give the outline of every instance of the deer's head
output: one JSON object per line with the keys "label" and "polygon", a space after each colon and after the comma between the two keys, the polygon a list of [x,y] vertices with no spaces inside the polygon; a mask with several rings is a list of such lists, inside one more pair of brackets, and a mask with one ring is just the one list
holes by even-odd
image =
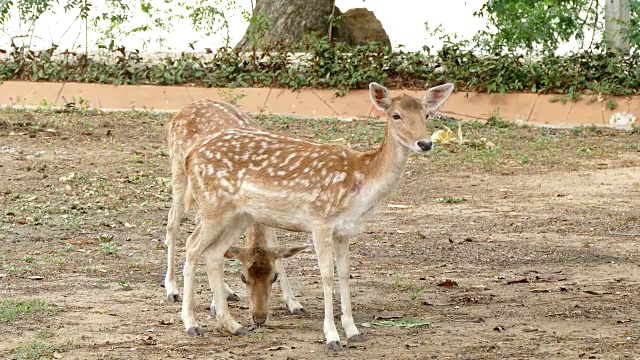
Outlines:
{"label": "deer's head", "polygon": [[[282,258],[288,258],[307,248],[306,246],[285,247],[287,246],[270,247],[262,245],[255,246],[250,245],[247,247],[230,247],[224,255],[227,258],[240,260],[243,265],[241,279],[245,284],[249,299],[249,307],[252,317],[253,323],[257,326],[261,325],[266,322],[268,315],[268,302],[272,289],[272,285],[279,278],[275,268],[275,260]],[[265,231],[257,230],[255,226],[251,226],[247,233],[247,244],[267,244],[266,238],[267,234]]]}
{"label": "deer's head", "polygon": [[448,98],[452,93],[454,86],[449,83],[429,88],[421,99],[416,98],[406,94],[393,98],[390,97],[387,88],[374,82],[369,84],[369,91],[372,102],[378,108],[386,113],[389,117],[388,123],[389,129],[394,140],[400,145],[417,153],[425,153],[433,148],[433,145],[426,123],[431,113],[435,112]]}

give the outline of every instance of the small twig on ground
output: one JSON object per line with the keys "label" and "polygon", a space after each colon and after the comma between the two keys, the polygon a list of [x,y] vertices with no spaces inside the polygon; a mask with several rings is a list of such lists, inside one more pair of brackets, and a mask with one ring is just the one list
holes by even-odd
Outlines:
{"label": "small twig on ground", "polygon": [[640,233],[629,233],[613,232],[610,230],[608,230],[609,235],[618,236],[625,236],[636,237],[640,237]]}

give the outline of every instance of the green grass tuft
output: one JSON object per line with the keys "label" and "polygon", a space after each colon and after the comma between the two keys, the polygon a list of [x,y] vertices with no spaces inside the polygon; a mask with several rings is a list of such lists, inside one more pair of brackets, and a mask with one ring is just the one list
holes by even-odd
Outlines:
{"label": "green grass tuft", "polygon": [[441,203],[453,204],[457,204],[462,203],[466,201],[467,200],[461,197],[460,197],[444,196],[446,197],[438,198],[437,201]]}
{"label": "green grass tuft", "polygon": [[42,299],[0,299],[0,322],[6,323],[11,322],[17,319],[20,319],[41,314],[51,314],[60,310],[58,307],[52,306]]}

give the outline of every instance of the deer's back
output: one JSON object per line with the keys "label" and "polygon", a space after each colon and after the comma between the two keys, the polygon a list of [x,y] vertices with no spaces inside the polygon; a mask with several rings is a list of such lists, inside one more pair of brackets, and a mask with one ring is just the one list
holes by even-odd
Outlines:
{"label": "deer's back", "polygon": [[188,152],[195,144],[199,143],[208,136],[229,129],[245,127],[256,127],[255,122],[244,112],[232,105],[224,102],[206,99],[196,101],[188,105],[170,121],[168,128],[168,143],[170,155],[175,160],[182,161]]}
{"label": "deer's back", "polygon": [[[312,218],[330,218],[345,212],[351,212],[353,207],[358,207],[356,198],[362,189],[362,175],[359,171],[361,164],[360,154],[341,146],[316,143],[302,139],[251,129],[232,129],[215,134],[194,146],[186,157],[186,171],[201,205],[210,204],[214,207],[230,201],[236,208],[248,213],[259,222],[269,226],[292,230],[309,231],[303,224]],[[360,217],[359,210],[354,210],[354,216]]]}

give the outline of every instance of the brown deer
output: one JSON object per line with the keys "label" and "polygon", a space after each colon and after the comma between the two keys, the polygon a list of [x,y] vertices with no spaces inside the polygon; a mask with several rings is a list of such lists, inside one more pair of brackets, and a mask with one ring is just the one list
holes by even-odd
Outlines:
{"label": "brown deer", "polygon": [[[168,302],[180,301],[180,297],[175,279],[175,242],[179,226],[182,218],[192,205],[192,197],[188,194],[187,178],[184,167],[185,157],[194,144],[201,143],[206,137],[227,129],[243,127],[257,127],[251,118],[231,104],[210,100],[200,100],[189,104],[168,123],[167,129],[169,154],[172,166],[172,203],[168,216],[167,232],[165,242],[168,248],[167,271],[165,279],[165,288]],[[277,245],[277,238],[274,230],[266,228],[258,224],[253,224],[247,234],[248,247],[244,249],[236,249],[225,255],[230,258],[236,258],[243,262],[243,280],[247,285],[247,290],[250,295],[250,308],[258,310],[252,312],[254,322],[259,325],[266,320],[266,306],[274,277],[279,277],[285,303],[291,313],[301,315],[306,312],[295,296],[290,286],[282,263],[279,259],[293,255],[306,247],[269,247]],[[227,299],[237,301],[239,299],[225,282],[224,286]],[[212,298],[211,311],[215,312],[215,302]],[[195,220],[199,224],[199,217]]]}
{"label": "brown deer", "polygon": [[336,261],[341,299],[342,324],[349,342],[364,341],[353,320],[349,287],[349,237],[361,233],[367,218],[376,206],[395,188],[403,173],[410,153],[426,154],[433,146],[426,124],[429,114],[439,108],[451,94],[454,85],[446,84],[428,89],[421,100],[408,95],[391,98],[387,89],[376,83],[370,83],[369,90],[372,102],[389,116],[383,141],[377,149],[369,152],[359,152],[336,144],[322,144],[299,138],[253,129],[231,129],[209,137],[195,146],[186,156],[185,167],[191,192],[197,202],[201,221],[197,230],[187,240],[186,259],[184,267],[184,298],[181,315],[186,330],[191,334],[200,334],[193,312],[193,299],[195,266],[201,255],[205,256],[210,285],[214,294],[217,320],[222,327],[234,334],[244,333],[243,327],[234,320],[229,312],[223,282],[223,256],[247,226],[255,222],[274,228],[311,233],[318,260],[323,286],[325,315],[323,329],[328,349],[341,350],[340,339],[335,325],[332,305],[333,255]]}
{"label": "brown deer", "polygon": [[[230,247],[224,254],[225,258],[241,260],[243,266],[241,279],[246,285],[247,292],[249,296],[249,309],[252,316],[252,320],[255,325],[259,326],[266,322],[268,314],[268,302],[273,283],[280,278],[283,289],[289,286],[280,259],[290,257],[307,248],[308,245],[292,247],[269,247],[266,239],[275,239],[276,235],[274,229],[255,223],[247,229],[247,247]],[[294,308],[291,313],[303,314],[304,308]]]}

